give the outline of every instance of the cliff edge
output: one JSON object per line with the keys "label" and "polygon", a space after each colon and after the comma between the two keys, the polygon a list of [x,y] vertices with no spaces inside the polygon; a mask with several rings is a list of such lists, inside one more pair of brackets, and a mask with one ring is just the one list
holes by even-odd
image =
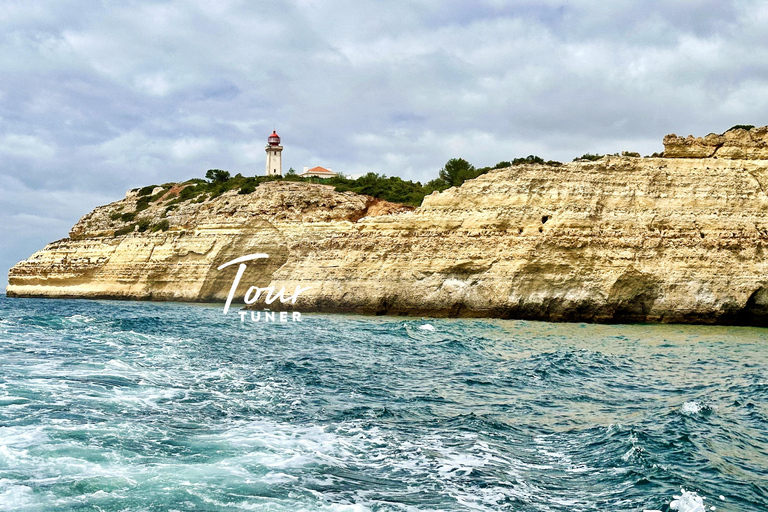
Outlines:
{"label": "cliff edge", "polygon": [[[722,158],[723,144],[712,154],[695,158],[677,153],[667,158],[606,157],[593,162],[575,162],[558,166],[524,164],[494,171],[440,193],[432,193],[415,211],[323,185],[269,181],[247,195],[232,191],[215,198],[182,200],[183,184],[153,190],[148,202],[132,191],[122,200],[92,211],[75,225],[69,238],[52,243],[10,269],[8,296],[87,297],[198,301],[224,301],[237,271],[236,264],[218,271],[220,264],[250,253],[267,253],[269,258],[249,263],[232,306],[242,306],[247,286],[308,288],[289,309],[308,311],[543,319],[552,321],[729,323],[768,325],[768,187],[768,154],[764,158],[750,130],[742,149],[750,158]],[[667,136],[665,155],[680,141],[676,136]],[[737,138],[725,133],[734,148]]]}
{"label": "cliff edge", "polygon": [[763,160],[768,159],[768,126],[756,127],[737,126],[721,134],[711,133],[704,137],[682,137],[672,134],[665,136],[663,142],[665,148],[664,156],[668,158],[724,158],[740,160]]}

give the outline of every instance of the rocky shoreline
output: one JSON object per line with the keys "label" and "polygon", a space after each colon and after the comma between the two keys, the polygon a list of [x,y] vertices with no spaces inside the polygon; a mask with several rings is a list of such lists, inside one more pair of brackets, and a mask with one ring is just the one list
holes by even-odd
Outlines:
{"label": "rocky shoreline", "polygon": [[[621,322],[666,322],[768,325],[768,187],[768,161],[757,151],[723,153],[722,147],[757,147],[768,128],[727,132],[716,156],[692,157],[684,155],[685,138],[665,137],[665,158],[606,157],[592,162],[579,161],[558,166],[522,165],[496,170],[441,193],[432,193],[416,210],[318,184],[267,182],[248,195],[231,191],[214,198],[177,201],[182,185],[152,190],[152,200],[135,213],[142,200],[134,190],[122,200],[93,210],[75,225],[68,238],[52,243],[9,270],[8,297],[65,297],[224,302],[235,276],[237,265],[218,270],[221,264],[246,254],[265,253],[269,258],[248,263],[232,306],[242,306],[247,287],[308,288],[287,310],[399,315],[519,318],[555,321]],[[124,219],[139,223],[127,234]]]}

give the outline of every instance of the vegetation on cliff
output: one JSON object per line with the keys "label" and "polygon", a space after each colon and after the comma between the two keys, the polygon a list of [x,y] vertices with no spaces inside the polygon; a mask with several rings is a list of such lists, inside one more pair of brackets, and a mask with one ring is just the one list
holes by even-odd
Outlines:
{"label": "vegetation on cliff", "polygon": [[754,128],[755,128],[755,125],[746,125],[738,124],[733,126],[724,132],[722,133],[724,134],[731,131],[738,130],[744,130],[749,131]]}
{"label": "vegetation on cliff", "polygon": [[[333,186],[336,192],[351,192],[402,205],[420,206],[426,196],[436,191],[441,192],[452,187],[457,187],[490,171],[527,164],[557,167],[564,164],[553,160],[546,161],[535,154],[507,161],[501,161],[492,166],[478,168],[463,158],[450,158],[439,171],[436,178],[426,183],[370,172],[355,179],[338,175],[326,179],[301,177],[291,168],[285,176],[257,176],[247,177],[240,174],[233,176],[227,171],[219,169],[209,169],[205,174],[205,179],[197,178],[181,183],[168,183],[159,186],[153,185],[133,189],[135,200],[131,205],[109,215],[111,233],[118,236],[134,232],[150,232],[165,231],[170,228],[166,217],[181,206],[210,201],[229,191],[236,191],[238,195],[252,195],[261,184],[272,181],[318,183]],[[720,136],[712,134],[703,139],[684,138],[673,135],[665,136],[665,157],[684,156],[707,156],[717,151],[724,156],[739,157],[746,151],[758,156],[768,152],[768,145],[762,136],[768,131],[768,127],[756,129],[750,125],[735,125]],[[573,161],[592,162],[598,161],[609,155],[586,153]],[[640,158],[640,153],[624,151],[613,156]],[[662,157],[657,152],[650,157]]]}
{"label": "vegetation on cliff", "polygon": [[[230,190],[237,190],[239,194],[250,194],[262,183],[279,180],[285,181],[319,183],[334,186],[335,190],[341,192],[349,191],[387,201],[413,206],[420,206],[424,197],[435,191],[442,191],[461,184],[493,170],[524,164],[542,164],[558,166],[563,164],[552,160],[548,161],[534,155],[508,161],[502,161],[492,166],[478,168],[462,158],[451,158],[440,171],[437,178],[425,184],[408,180],[395,176],[388,176],[370,172],[357,178],[349,178],[339,175],[326,179],[300,177],[291,169],[286,176],[265,176],[245,177],[238,173],[233,178],[229,172],[218,169],[211,169],[206,172],[205,179],[195,178],[182,183],[180,191],[171,191],[178,184],[170,183],[158,186],[153,185],[134,190],[139,196],[136,212],[140,212],[162,197],[166,200],[166,211],[173,209],[177,204],[191,200],[201,202],[215,198]],[[152,194],[160,186],[160,191]],[[133,219],[122,218],[127,222]]]}

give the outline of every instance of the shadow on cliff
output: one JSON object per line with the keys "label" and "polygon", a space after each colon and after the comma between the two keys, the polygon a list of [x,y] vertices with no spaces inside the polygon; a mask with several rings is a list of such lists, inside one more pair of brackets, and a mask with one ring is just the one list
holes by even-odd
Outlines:
{"label": "shadow on cliff", "polygon": [[257,220],[242,229],[242,234],[235,235],[230,242],[219,250],[211,265],[199,294],[199,301],[225,301],[238,271],[238,265],[231,265],[221,270],[216,270],[220,265],[239,257],[255,253],[263,253],[268,254],[268,258],[248,262],[235,296],[242,297],[250,286],[266,287],[270,282],[274,273],[288,261],[289,250],[282,238],[280,230],[270,223],[262,220]]}
{"label": "shadow on cliff", "polygon": [[718,323],[747,326],[764,327],[768,327],[768,288],[764,285],[760,285],[750,296],[743,308],[723,315]]}
{"label": "shadow on cliff", "polygon": [[609,322],[643,322],[648,320],[654,304],[660,295],[659,283],[652,276],[630,268],[615,281],[608,295],[607,305],[612,311]]}

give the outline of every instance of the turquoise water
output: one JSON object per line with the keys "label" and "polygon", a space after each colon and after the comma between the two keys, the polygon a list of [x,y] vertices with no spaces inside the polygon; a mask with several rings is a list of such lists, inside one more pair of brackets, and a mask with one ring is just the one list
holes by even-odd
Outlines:
{"label": "turquoise water", "polygon": [[164,511],[168,510],[363,511],[513,510],[520,511],[666,510],[681,487],[695,492],[719,511],[768,511],[768,329],[664,325],[596,325],[490,320],[430,320],[306,314],[298,323],[241,323],[238,315],[222,315],[222,307],[181,304],[19,299],[0,299],[0,511]]}

